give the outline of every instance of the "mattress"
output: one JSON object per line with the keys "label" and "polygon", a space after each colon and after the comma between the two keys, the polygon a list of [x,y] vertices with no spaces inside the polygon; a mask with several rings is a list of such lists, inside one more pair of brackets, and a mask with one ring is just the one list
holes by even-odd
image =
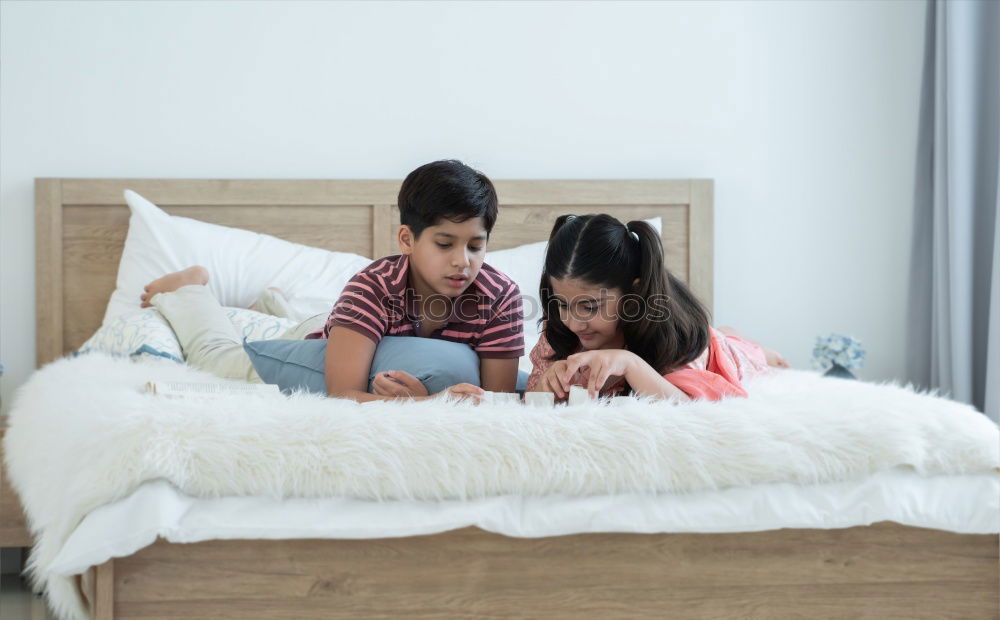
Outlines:
{"label": "mattress", "polygon": [[428,535],[470,526],[513,537],[538,537],[597,532],[674,533],[748,532],[786,528],[831,529],[867,525],[882,521],[962,533],[985,534],[1000,532],[1000,473],[922,476],[907,467],[897,467],[852,481],[803,486],[789,483],[764,484],[684,494],[563,496],[504,496],[468,501],[367,501],[347,498],[277,499],[257,496],[197,498],[183,494],[164,479],[148,481],[126,497],[90,512],[69,536],[50,568],[52,574],[71,576],[112,558],[130,555],[161,537],[171,542],[190,543],[215,539],[279,539],[304,538],[363,539]]}

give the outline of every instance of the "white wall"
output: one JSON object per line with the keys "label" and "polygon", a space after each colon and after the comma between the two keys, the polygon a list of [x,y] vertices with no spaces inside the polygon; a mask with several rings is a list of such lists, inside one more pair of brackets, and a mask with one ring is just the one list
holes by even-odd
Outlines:
{"label": "white wall", "polygon": [[881,379],[902,375],[908,251],[925,13],[925,2],[788,2],[548,4],[524,3],[359,4],[347,3],[2,3],[0,22],[0,357],[8,370],[2,381],[4,404],[34,364],[33,177],[191,177],[400,178],[420,163],[444,157],[459,157],[495,178],[714,178],[716,182],[715,324],[731,324],[783,352],[797,366],[807,366],[815,336],[837,330],[856,335],[870,351],[864,378]]}

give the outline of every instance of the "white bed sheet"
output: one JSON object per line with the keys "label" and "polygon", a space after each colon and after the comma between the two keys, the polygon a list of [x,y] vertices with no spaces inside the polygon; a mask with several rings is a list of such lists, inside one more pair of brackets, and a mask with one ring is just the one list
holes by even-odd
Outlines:
{"label": "white bed sheet", "polygon": [[471,526],[514,537],[538,537],[593,532],[635,532],[639,533],[760,531],[784,528],[834,529],[891,521],[912,526],[975,534],[1000,533],[1000,474],[922,477],[908,468],[896,468],[856,481],[808,486],[780,483],[679,495],[624,495],[577,497],[558,496],[538,497],[507,496],[470,501],[404,501],[378,502],[339,498],[279,500],[261,497],[194,498],[183,494],[165,480],[148,481],[127,497],[89,513],[65,543],[49,570],[58,575],[78,574],[113,557],[127,556],[154,542],[158,536],[172,542],[187,543],[215,539],[335,538],[348,539],[399,537],[436,533]]}

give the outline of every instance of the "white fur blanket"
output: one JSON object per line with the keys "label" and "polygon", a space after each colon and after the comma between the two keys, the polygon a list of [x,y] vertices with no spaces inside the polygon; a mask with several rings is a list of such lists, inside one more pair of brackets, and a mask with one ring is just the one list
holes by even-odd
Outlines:
{"label": "white fur blanket", "polygon": [[431,401],[416,403],[357,403],[308,395],[170,399],[140,392],[147,380],[218,381],[206,374],[178,364],[142,364],[95,355],[57,361],[35,373],[16,395],[4,447],[11,482],[21,497],[35,542],[28,569],[61,618],[84,617],[70,580],[48,576],[45,570],[73,529],[89,511],[127,495],[145,481],[163,477],[190,495],[352,496],[362,498],[468,498],[504,494],[609,494],[623,492],[679,492],[781,481],[808,484],[844,480],[905,464],[926,475],[986,472],[1000,468],[1000,434],[996,425],[971,407],[902,387],[823,378],[806,371],[784,371],[748,384],[750,398],[676,404],[635,401],[613,406],[597,403],[549,410],[513,405],[477,406]]}

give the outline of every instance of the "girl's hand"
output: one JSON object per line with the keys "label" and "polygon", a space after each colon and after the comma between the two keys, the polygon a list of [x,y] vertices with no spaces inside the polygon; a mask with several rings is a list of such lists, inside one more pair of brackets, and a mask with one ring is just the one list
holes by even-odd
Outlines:
{"label": "girl's hand", "polygon": [[569,390],[569,379],[573,377],[569,374],[567,379],[563,380],[563,374],[567,366],[567,360],[557,360],[543,373],[535,387],[535,391],[544,392],[550,392],[554,394],[557,400],[565,400]]}
{"label": "girl's hand", "polygon": [[449,387],[435,394],[435,397],[446,394],[452,398],[463,400],[470,398],[477,403],[481,401],[485,393],[483,389],[472,384],[466,383],[461,383]]}
{"label": "girl's hand", "polygon": [[373,381],[372,392],[377,395],[393,397],[421,397],[429,395],[426,387],[416,378],[404,371],[398,370],[379,372]]}
{"label": "girl's hand", "polygon": [[641,359],[632,352],[622,349],[588,350],[569,356],[566,361],[567,365],[563,371],[563,377],[566,382],[582,367],[590,367],[590,373],[587,388],[591,398],[596,398],[599,392],[612,377],[618,378],[625,377],[636,361]]}

